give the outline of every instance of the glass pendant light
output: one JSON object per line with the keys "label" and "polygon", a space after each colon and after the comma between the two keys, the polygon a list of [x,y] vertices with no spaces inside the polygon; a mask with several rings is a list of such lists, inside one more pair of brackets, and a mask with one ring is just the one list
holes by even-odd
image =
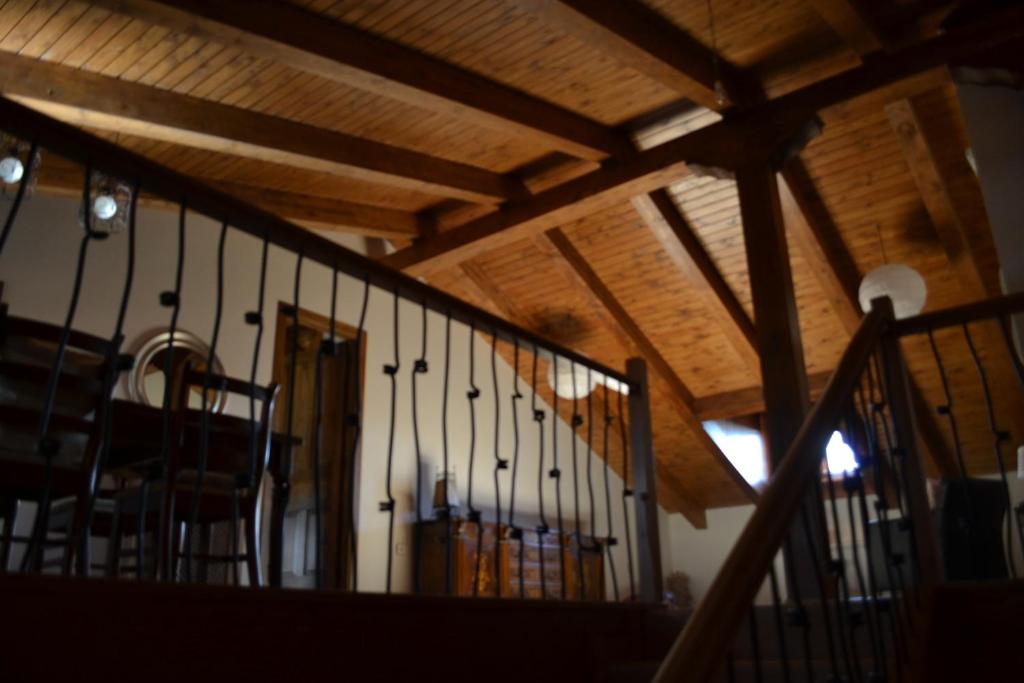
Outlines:
{"label": "glass pendant light", "polygon": [[878,237],[883,260],[883,265],[874,269],[865,275],[859,286],[858,297],[861,308],[865,313],[871,311],[871,301],[876,298],[887,296],[892,300],[895,318],[899,319],[916,315],[922,311],[927,299],[927,287],[924,279],[919,272],[908,265],[899,263],[891,264],[887,261],[880,227],[878,227]]}

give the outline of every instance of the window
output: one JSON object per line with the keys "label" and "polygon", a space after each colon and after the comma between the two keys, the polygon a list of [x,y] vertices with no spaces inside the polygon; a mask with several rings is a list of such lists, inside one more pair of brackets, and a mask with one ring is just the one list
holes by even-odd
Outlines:
{"label": "window", "polygon": [[722,420],[723,421],[707,421],[703,423],[705,430],[747,482],[754,486],[762,484],[767,478],[767,469],[764,443],[760,431],[734,422]]}
{"label": "window", "polygon": [[854,472],[858,467],[858,463],[854,451],[844,440],[842,434],[838,431],[834,431],[826,447],[826,457],[828,472],[834,475],[841,475],[845,472]]}

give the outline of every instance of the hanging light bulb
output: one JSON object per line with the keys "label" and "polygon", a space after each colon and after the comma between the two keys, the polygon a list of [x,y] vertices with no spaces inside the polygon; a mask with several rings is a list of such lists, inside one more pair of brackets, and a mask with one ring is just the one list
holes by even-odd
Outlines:
{"label": "hanging light bulb", "polygon": [[867,312],[871,309],[871,300],[887,295],[892,301],[895,317],[899,319],[916,315],[923,310],[927,296],[927,288],[924,279],[916,270],[904,264],[886,264],[868,273],[861,282],[858,293],[861,309]]}
{"label": "hanging light bulb", "polygon": [[[129,207],[133,190],[124,182],[95,171],[90,182],[91,194],[89,205],[90,215],[89,226],[94,232],[110,234],[120,233],[127,228]],[[80,211],[80,223],[86,228],[85,213]]]}
{"label": "hanging light bulb", "polygon": [[899,319],[916,315],[923,310],[927,297],[927,287],[924,279],[918,271],[905,264],[889,264],[880,225],[876,225],[883,265],[867,273],[859,286],[858,297],[861,308],[865,313],[871,311],[871,300],[887,295],[892,301],[895,317]]}

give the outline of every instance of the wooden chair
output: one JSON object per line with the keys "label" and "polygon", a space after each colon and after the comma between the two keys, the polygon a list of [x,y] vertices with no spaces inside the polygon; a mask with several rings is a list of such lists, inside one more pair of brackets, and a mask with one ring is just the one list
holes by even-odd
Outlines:
{"label": "wooden chair", "polygon": [[[174,580],[179,560],[187,554],[182,547],[185,526],[190,523],[196,499],[199,460],[203,444],[202,411],[187,407],[192,388],[203,392],[203,387],[226,398],[231,394],[242,397],[247,406],[250,396],[260,404],[255,425],[255,462],[249,421],[208,413],[207,459],[198,500],[196,523],[202,548],[191,557],[199,563],[201,579],[208,563],[232,563],[234,580],[238,584],[238,563],[245,560],[250,585],[261,585],[260,518],[261,486],[269,456],[274,408],[279,388],[276,382],[264,387],[224,376],[197,371],[188,365],[176,380],[177,405],[173,421],[172,450],[166,478],[150,485],[145,494],[148,503],[140,506],[141,485],[119,494],[112,534],[113,544],[110,555],[116,563],[121,556],[120,545],[125,523],[129,524],[141,544],[143,534],[138,525],[142,509],[147,509],[142,528],[150,525],[149,520],[159,511],[158,575],[165,580]],[[232,525],[232,544],[237,543],[239,525],[245,523],[245,551],[211,555],[208,546],[210,525],[226,522]]]}
{"label": "wooden chair", "polygon": [[[110,368],[115,361],[116,346],[112,341],[72,330],[67,336],[64,359],[56,380],[54,398],[45,435],[41,439],[40,430],[53,364],[64,332],[61,327],[29,319],[8,316],[5,307],[0,308],[0,503],[4,508],[4,533],[0,543],[0,571],[6,571],[12,543],[28,543],[22,569],[41,571],[46,547],[65,546],[61,570],[70,574],[73,556],[85,550],[85,519],[92,490],[97,481],[100,440],[114,378]],[[48,520],[53,502],[71,498],[75,512],[66,534],[59,540],[50,539]],[[15,537],[14,526],[19,501],[35,501],[38,505],[35,526],[31,537]]]}

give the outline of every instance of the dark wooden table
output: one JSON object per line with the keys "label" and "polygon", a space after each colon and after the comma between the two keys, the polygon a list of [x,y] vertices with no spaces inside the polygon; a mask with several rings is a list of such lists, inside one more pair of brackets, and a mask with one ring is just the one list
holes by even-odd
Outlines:
{"label": "dark wooden table", "polygon": [[[145,468],[148,464],[160,462],[163,446],[164,413],[162,409],[116,398],[112,403],[111,446],[105,467],[107,471]],[[289,443],[286,435],[274,432],[271,436],[270,455],[267,470],[273,482],[271,509],[269,580],[271,586],[281,586],[284,520],[290,493],[291,463]],[[209,420],[209,438],[213,440],[224,439],[239,440],[248,445],[250,423],[248,419],[229,415],[211,414]],[[186,428],[199,430],[197,421],[186,421]],[[292,436],[290,446],[301,445],[301,438]]]}

